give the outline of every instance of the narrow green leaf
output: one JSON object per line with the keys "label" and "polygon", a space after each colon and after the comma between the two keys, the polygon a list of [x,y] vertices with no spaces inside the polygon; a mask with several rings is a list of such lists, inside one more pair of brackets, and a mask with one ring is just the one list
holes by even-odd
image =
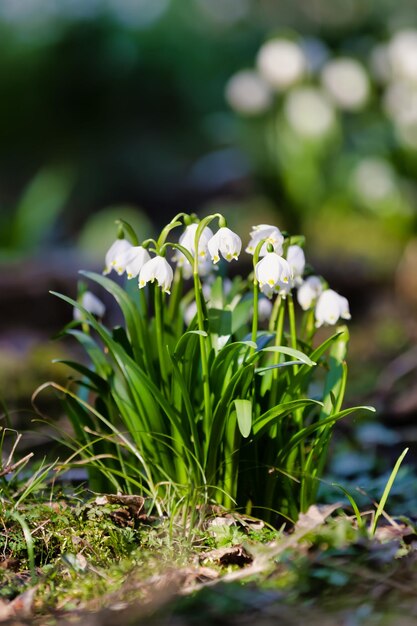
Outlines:
{"label": "narrow green leaf", "polygon": [[242,437],[247,438],[251,432],[252,422],[252,401],[247,399],[234,399],[234,405],[236,412],[238,426]]}
{"label": "narrow green leaf", "polygon": [[379,519],[383,512],[385,507],[386,502],[402,462],[407,453],[410,448],[406,448],[402,453],[398,459],[391,473],[386,485],[382,496],[377,508],[371,528],[371,535],[374,535],[376,530]]}
{"label": "narrow green leaf", "polygon": [[174,355],[177,360],[183,357],[186,349],[188,345],[190,338],[197,336],[201,336],[206,337],[208,336],[205,331],[197,330],[191,330],[184,333],[179,340],[176,345],[174,349]]}
{"label": "narrow green leaf", "polygon": [[291,356],[305,365],[312,366],[316,365],[316,362],[311,360],[307,355],[300,351],[286,346],[269,346],[259,350],[257,354],[267,352],[276,352]]}
{"label": "narrow green leaf", "polygon": [[322,403],[311,399],[300,399],[281,404],[274,407],[264,413],[255,419],[253,423],[253,434],[258,437],[264,433],[271,426],[293,411],[310,405],[315,405],[322,406]]}

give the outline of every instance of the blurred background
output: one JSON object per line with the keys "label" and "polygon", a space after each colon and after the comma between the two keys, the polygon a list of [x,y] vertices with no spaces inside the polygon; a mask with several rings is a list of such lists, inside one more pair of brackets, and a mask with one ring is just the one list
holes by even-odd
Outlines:
{"label": "blurred background", "polygon": [[340,438],[348,456],[338,455],[334,470],[348,476],[391,462],[407,442],[417,452],[417,293],[417,17],[414,0],[279,0],[0,0],[0,392],[15,428],[31,427],[30,396],[39,383],[67,375],[50,362],[67,348],[50,340],[72,316],[67,306],[48,294],[51,289],[75,295],[78,268],[102,269],[104,253],[115,237],[114,220],[121,216],[135,225],[140,237],[149,237],[178,211],[204,213],[220,209],[246,242],[251,225],[263,222],[306,236],[306,259],[350,300],[352,310],[349,402],[372,402],[379,411],[375,422],[340,427]]}

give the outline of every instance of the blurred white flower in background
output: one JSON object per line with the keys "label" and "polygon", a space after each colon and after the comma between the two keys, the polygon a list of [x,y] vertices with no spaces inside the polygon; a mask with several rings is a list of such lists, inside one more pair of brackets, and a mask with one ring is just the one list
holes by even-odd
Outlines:
{"label": "blurred white flower in background", "polygon": [[315,138],[321,137],[329,133],[335,123],[335,112],[333,106],[324,92],[320,89],[313,87],[298,87],[289,92],[284,103],[284,114],[290,126],[298,133],[306,137]]}
{"label": "blurred white flower in background", "polygon": [[268,41],[260,48],[257,57],[257,66],[259,71],[266,81],[276,89],[286,89],[303,78],[306,72],[307,66],[305,55],[301,47],[296,43],[289,40],[276,38]]}
{"label": "blurred white flower in background", "polygon": [[271,316],[273,306],[269,298],[265,297],[260,297],[258,303],[258,318],[259,322],[264,322],[269,320]]}
{"label": "blurred white flower in background", "polygon": [[327,289],[321,293],[318,299],[315,310],[316,327],[320,327],[324,324],[329,325],[335,325],[339,319],[351,319],[349,308],[348,300],[333,290]]}
{"label": "blurred white flower in background", "polygon": [[368,76],[360,63],[353,59],[347,58],[339,58],[330,61],[324,66],[321,76],[323,86],[335,104],[342,109],[353,111],[359,110],[366,104],[369,97],[370,87]]}
{"label": "blurred white flower in background", "polygon": [[405,145],[414,149],[417,148],[417,85],[410,82],[396,80],[389,84],[385,93],[383,102],[386,113],[393,120],[397,136],[400,142]]}
{"label": "blurred white flower in background", "polygon": [[[79,302],[88,312],[101,318],[105,315],[105,306],[101,300],[91,292],[87,290],[80,296]],[[73,317],[75,321],[80,321],[84,320],[85,316],[83,314],[78,308],[74,307],[73,313]]]}
{"label": "blurred white flower in background", "polygon": [[323,285],[321,279],[317,276],[308,276],[304,281],[298,288],[297,293],[297,300],[302,309],[305,311],[313,307],[317,299],[323,291]]}
{"label": "blurred white flower in background", "polygon": [[396,194],[397,190],[396,179],[394,170],[389,162],[380,158],[375,157],[364,159],[360,161],[354,170],[352,176],[352,183],[357,194],[366,202],[370,204],[378,203],[388,199]]}
{"label": "blurred white flower in background", "polygon": [[284,237],[279,229],[275,226],[267,224],[261,224],[259,225],[253,226],[250,235],[250,240],[248,245],[245,250],[249,254],[254,254],[257,246],[263,238],[266,240],[260,250],[259,256],[262,257],[267,254],[267,245],[270,244],[274,247],[274,252],[281,256],[283,252],[283,247]]}
{"label": "blurred white flower in background", "polygon": [[407,29],[396,32],[387,46],[387,55],[391,70],[393,75],[401,79],[412,82],[417,83],[417,30],[413,29]]}
{"label": "blurred white flower in background", "polygon": [[305,265],[305,255],[303,250],[300,246],[296,245],[290,245],[287,252],[287,261],[291,269],[293,285],[297,285],[302,283],[302,276],[304,271]]}
{"label": "blurred white flower in background", "polygon": [[248,115],[256,115],[265,112],[270,106],[272,102],[272,95],[270,87],[260,75],[256,71],[250,70],[242,70],[231,77],[227,84],[225,93],[228,104],[235,110],[240,113]]}

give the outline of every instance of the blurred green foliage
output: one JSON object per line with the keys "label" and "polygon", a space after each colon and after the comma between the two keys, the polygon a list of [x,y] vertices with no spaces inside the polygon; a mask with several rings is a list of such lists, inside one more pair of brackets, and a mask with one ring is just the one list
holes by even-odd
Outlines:
{"label": "blurred green foliage", "polygon": [[[356,0],[319,0],[314,3],[266,0],[257,3],[246,0],[107,0],[63,0],[59,4],[40,0],[3,0],[0,6],[0,71],[2,78],[0,105],[0,204],[2,215],[2,238],[10,246],[33,248],[41,243],[42,220],[56,225],[47,234],[55,242],[70,237],[80,229],[89,214],[104,206],[126,202],[144,207],[155,222],[162,223],[166,213],[199,205],[214,195],[226,193],[242,196],[241,180],[251,174],[233,152],[227,161],[215,161],[216,152],[241,144],[239,124],[225,102],[224,88],[232,73],[251,65],[263,39],[275,33],[319,39],[334,53],[363,58],[375,44],[397,29],[417,23],[412,0],[370,0],[366,4]],[[307,142],[300,153],[288,129],[280,129],[281,175],[279,185],[264,162],[265,152],[261,145],[255,162],[251,159],[256,191],[270,196],[288,217],[307,208],[313,215],[323,199],[323,190],[331,183],[337,190],[341,172],[328,175],[328,153]],[[375,106],[365,114],[366,138],[352,117],[346,137],[332,136],[333,148],[343,154],[341,178],[345,178],[345,165],[372,146],[390,145],[390,130],[375,114]],[[388,154],[409,178],[415,174],[417,157],[401,153]],[[40,209],[37,197],[29,196],[31,210],[17,203],[30,180],[32,195],[44,185],[44,200]],[[212,153],[214,160],[196,181],[194,169],[202,156]],[[251,155],[255,153],[257,126],[249,137]],[[12,216],[17,210],[11,237],[4,225]]]}

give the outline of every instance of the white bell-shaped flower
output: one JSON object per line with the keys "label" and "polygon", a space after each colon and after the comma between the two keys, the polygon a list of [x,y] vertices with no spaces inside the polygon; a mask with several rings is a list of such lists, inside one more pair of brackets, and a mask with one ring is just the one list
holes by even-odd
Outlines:
{"label": "white bell-shaped flower", "polygon": [[304,282],[298,287],[297,294],[297,300],[302,309],[305,311],[313,307],[317,299],[323,291],[323,287],[322,282],[318,276],[310,276],[304,280]]}
{"label": "white bell-shaped flower", "polygon": [[170,288],[173,278],[173,271],[171,267],[164,257],[158,255],[157,257],[152,258],[143,265],[139,273],[139,288],[143,288],[147,283],[157,281],[159,287],[161,287],[163,291],[169,294],[170,292]]}
{"label": "white bell-shaped flower", "polygon": [[262,292],[269,297],[271,297],[273,293],[278,293],[282,290],[286,289],[287,285],[291,283],[293,277],[291,267],[285,259],[274,252],[269,252],[255,265],[255,275]]}
{"label": "white bell-shaped flower", "polygon": [[[211,260],[209,259],[208,248],[208,242],[213,236],[213,232],[209,227],[205,227],[200,236],[198,244],[198,267],[200,276],[204,276],[208,275],[212,268]],[[179,243],[191,253],[194,258],[195,254],[195,238],[198,224],[194,223],[187,226],[184,232],[179,239]],[[190,278],[193,272],[193,268],[188,260],[182,252],[177,251],[173,257],[173,259],[183,270],[183,274],[185,278]]]}
{"label": "white bell-shaped flower", "polygon": [[302,284],[302,278],[305,266],[305,257],[303,249],[297,245],[290,245],[287,252],[287,260],[290,266],[292,271],[294,284]]}
{"label": "white bell-shaped flower", "polygon": [[[90,291],[85,291],[82,295],[79,301],[80,303],[88,312],[93,314],[100,318],[104,317],[105,311],[105,306],[101,300]],[[75,320],[80,321],[84,319],[84,315],[78,308],[74,307],[73,316]]]}
{"label": "white bell-shaped flower", "polygon": [[128,240],[124,239],[116,239],[110,247],[107,252],[105,258],[105,266],[103,274],[108,274],[114,269],[116,269],[120,275],[124,272],[124,267],[120,272],[117,268],[121,268],[120,260],[121,256],[128,250],[133,246]]}
{"label": "white bell-shaped flower", "polygon": [[349,305],[347,299],[329,288],[321,293],[318,299],[315,310],[316,327],[320,327],[324,324],[330,325],[334,325],[340,318],[345,319],[350,319],[351,317],[349,310]]}
{"label": "white bell-shaped flower", "polygon": [[239,236],[227,227],[221,227],[216,233],[208,242],[208,250],[212,259],[215,264],[220,260],[220,253],[224,259],[230,262],[233,259],[237,260],[241,250],[242,243]]}
{"label": "white bell-shaped flower", "polygon": [[274,247],[274,251],[279,255],[282,255],[283,251],[283,247],[284,237],[279,229],[275,226],[267,224],[261,224],[253,227],[250,236],[250,240],[248,245],[245,250],[249,254],[254,254],[257,246],[262,239],[266,240],[264,244],[262,245],[259,256],[262,257],[267,254],[267,245],[270,244]]}
{"label": "white bell-shaped flower", "polygon": [[[187,226],[184,232],[179,239],[179,243],[188,250],[194,257],[195,253],[195,238],[198,225],[196,222]],[[208,243],[213,236],[212,230],[208,227],[204,227],[200,235],[198,243],[198,253],[199,257],[204,258],[208,256]]]}
{"label": "white bell-shaped flower", "polygon": [[116,271],[120,274],[126,272],[128,280],[137,276],[144,264],[150,260],[151,258],[147,250],[141,246],[132,246],[125,251],[117,255],[116,260]]}

